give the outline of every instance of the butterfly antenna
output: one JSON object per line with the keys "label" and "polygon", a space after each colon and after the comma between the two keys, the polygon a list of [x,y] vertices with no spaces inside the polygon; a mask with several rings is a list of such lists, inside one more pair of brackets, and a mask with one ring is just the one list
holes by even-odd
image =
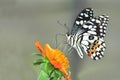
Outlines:
{"label": "butterfly antenna", "polygon": [[64,40],[64,45],[63,52],[67,53],[66,50],[68,46],[67,42],[65,41]]}
{"label": "butterfly antenna", "polygon": [[63,27],[65,27],[67,29],[68,33],[70,32],[70,28],[68,27],[66,23],[63,24],[59,21],[56,22]]}

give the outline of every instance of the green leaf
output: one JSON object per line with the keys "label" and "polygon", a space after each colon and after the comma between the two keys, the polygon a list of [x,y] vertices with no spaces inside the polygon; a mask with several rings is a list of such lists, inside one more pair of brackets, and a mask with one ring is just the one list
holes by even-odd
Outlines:
{"label": "green leaf", "polygon": [[63,76],[62,72],[57,69],[56,68],[55,72],[59,77]]}
{"label": "green leaf", "polygon": [[50,80],[50,79],[47,73],[42,70],[41,71],[37,80]]}
{"label": "green leaf", "polygon": [[44,63],[40,65],[40,68],[46,72],[47,74],[51,74],[49,73],[55,68],[49,63]]}
{"label": "green leaf", "polygon": [[32,63],[35,65],[41,65],[39,64],[44,63],[43,59],[38,59]]}
{"label": "green leaf", "polygon": [[62,72],[57,69],[56,69],[51,73],[50,77],[53,77],[53,80],[59,80],[57,79],[63,76]]}
{"label": "green leaf", "polygon": [[33,55],[42,56],[40,53],[32,53]]}
{"label": "green leaf", "polygon": [[43,61],[46,63],[50,63],[48,58],[46,57],[44,57]]}

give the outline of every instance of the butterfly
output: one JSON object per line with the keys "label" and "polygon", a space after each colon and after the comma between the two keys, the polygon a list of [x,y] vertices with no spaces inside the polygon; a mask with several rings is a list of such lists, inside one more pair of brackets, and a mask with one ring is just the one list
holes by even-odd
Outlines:
{"label": "butterfly", "polygon": [[105,43],[104,38],[106,34],[106,30],[108,23],[109,17],[104,15],[98,16],[99,17],[94,17],[93,13],[93,9],[91,8],[86,8],[82,10],[77,17],[74,23],[72,28],[71,29],[67,34],[66,32],[67,44],[69,45],[76,50],[78,54],[81,57],[79,58],[83,58],[83,54],[85,53],[94,60],[98,60],[102,58],[104,56],[104,52],[106,48],[106,47]]}

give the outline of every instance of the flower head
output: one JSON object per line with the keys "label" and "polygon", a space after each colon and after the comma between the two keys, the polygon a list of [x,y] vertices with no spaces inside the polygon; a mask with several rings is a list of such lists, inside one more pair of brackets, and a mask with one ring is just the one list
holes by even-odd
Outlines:
{"label": "flower head", "polygon": [[64,53],[57,49],[55,49],[51,48],[49,44],[46,44],[44,48],[44,50],[42,47],[39,41],[38,40],[35,44],[39,51],[41,52],[42,56],[47,57],[52,65],[55,67],[53,68],[59,69],[63,74],[67,80],[71,80],[71,79],[68,73],[67,74],[67,70],[69,67],[69,62],[67,58],[64,54]]}

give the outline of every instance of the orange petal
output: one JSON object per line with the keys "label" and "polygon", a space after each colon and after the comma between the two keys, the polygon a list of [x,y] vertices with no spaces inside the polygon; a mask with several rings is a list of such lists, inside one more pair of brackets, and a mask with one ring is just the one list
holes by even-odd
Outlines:
{"label": "orange petal", "polygon": [[62,67],[61,63],[58,62],[54,60],[50,60],[50,61],[53,65],[55,68],[60,69]]}
{"label": "orange petal", "polygon": [[49,44],[45,44],[44,50],[45,50],[47,58],[49,56],[53,56],[54,52],[53,54],[54,49],[51,48]]}
{"label": "orange petal", "polygon": [[46,44],[44,48],[46,52],[47,50],[50,51],[55,50],[51,48],[49,44]]}
{"label": "orange petal", "polygon": [[45,56],[45,52],[41,45],[41,44],[38,40],[37,42],[36,40],[35,45],[39,51],[40,51],[43,56]]}

